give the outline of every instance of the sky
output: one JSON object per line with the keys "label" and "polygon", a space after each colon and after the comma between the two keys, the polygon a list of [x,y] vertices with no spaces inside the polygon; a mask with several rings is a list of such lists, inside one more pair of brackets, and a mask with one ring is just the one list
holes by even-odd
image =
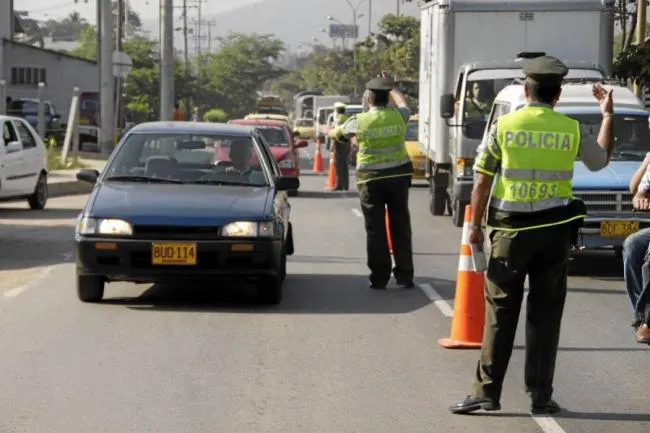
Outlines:
{"label": "sky", "polygon": [[[64,18],[76,9],[89,23],[94,24],[96,20],[96,5],[98,0],[80,0],[76,3],[72,0],[14,0],[14,10],[28,11],[30,16],[34,19],[40,20]],[[204,0],[202,6],[202,14],[206,17],[244,5],[253,4],[264,0]],[[129,5],[138,13],[143,21],[154,21],[158,19],[159,13],[159,0],[128,0]],[[196,16],[197,9],[192,7],[187,17]],[[182,7],[182,0],[174,0],[174,6]],[[199,0],[188,0],[188,5],[196,5]]]}

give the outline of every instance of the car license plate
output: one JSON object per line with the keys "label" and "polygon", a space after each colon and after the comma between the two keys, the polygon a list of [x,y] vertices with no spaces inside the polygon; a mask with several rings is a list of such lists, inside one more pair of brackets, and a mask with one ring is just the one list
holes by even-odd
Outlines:
{"label": "car license plate", "polygon": [[601,236],[606,237],[626,237],[635,232],[639,230],[639,221],[602,221],[600,225],[600,230]]}
{"label": "car license plate", "polygon": [[152,265],[182,265],[193,266],[197,264],[197,248],[195,243],[152,243]]}

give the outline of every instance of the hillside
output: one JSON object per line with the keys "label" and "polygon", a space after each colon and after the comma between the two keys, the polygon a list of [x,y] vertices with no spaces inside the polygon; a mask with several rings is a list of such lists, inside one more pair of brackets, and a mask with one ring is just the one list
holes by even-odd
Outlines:
{"label": "hillside", "polygon": [[[214,25],[212,29],[213,37],[226,34],[230,31],[246,33],[272,33],[289,45],[290,49],[295,50],[303,43],[310,44],[313,37],[317,37],[322,44],[330,46],[331,41],[327,34],[320,32],[319,28],[327,28],[330,23],[326,17],[330,15],[345,23],[352,24],[352,11],[347,2],[343,0],[260,0],[258,3],[247,5],[219,14],[204,18],[214,20]],[[372,7],[373,29],[376,30],[376,24],[384,14],[396,12],[398,0],[372,0]],[[367,0],[358,8],[358,14],[365,14],[359,21],[360,38],[364,38],[368,33],[368,2]],[[401,13],[419,17],[419,7],[414,3],[399,4]],[[156,22],[144,21],[144,26],[154,34],[158,35],[158,26]],[[180,48],[181,38],[176,38],[175,43]],[[360,0],[352,0],[352,4],[358,4]],[[207,40],[201,45],[207,48]],[[207,29],[203,29],[202,33],[207,34]]]}

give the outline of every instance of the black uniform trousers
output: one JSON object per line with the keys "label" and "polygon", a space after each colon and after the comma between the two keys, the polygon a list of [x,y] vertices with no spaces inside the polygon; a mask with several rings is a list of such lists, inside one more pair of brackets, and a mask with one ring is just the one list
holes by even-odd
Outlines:
{"label": "black uniform trousers", "polygon": [[[367,240],[367,262],[370,272],[370,282],[379,287],[387,285],[392,273],[399,282],[412,280],[414,272],[413,267],[412,238],[410,215],[408,204],[411,181],[411,175],[372,180],[357,185],[364,217]],[[385,221],[386,206],[388,209],[395,267],[391,270],[391,257],[388,244]]]}
{"label": "black uniform trousers", "polygon": [[480,360],[477,366],[473,392],[475,396],[500,401],[503,382],[511,355],[524,292],[524,284],[527,273],[529,278],[529,292],[527,297],[526,322],[525,387],[533,401],[546,402],[551,398],[561,322],[566,296],[570,238],[570,228],[568,224],[553,226],[516,232],[495,230],[490,235],[492,246],[488,266],[485,293],[485,323]]}
{"label": "black uniform trousers", "polygon": [[335,190],[343,190],[347,191],[349,188],[349,171],[348,156],[350,148],[350,144],[347,142],[340,142],[336,141],[334,147],[335,166],[336,176],[336,183]]}

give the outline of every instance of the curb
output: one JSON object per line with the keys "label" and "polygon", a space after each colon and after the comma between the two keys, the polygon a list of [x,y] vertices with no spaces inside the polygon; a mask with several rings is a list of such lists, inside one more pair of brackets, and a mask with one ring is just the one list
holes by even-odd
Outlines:
{"label": "curb", "polygon": [[103,161],[107,161],[108,157],[108,155],[104,155],[100,153],[92,152],[86,152],[80,151],[75,153],[71,153],[70,156],[79,158],[80,159],[90,160]]}
{"label": "curb", "polygon": [[81,195],[90,193],[93,189],[93,185],[85,182],[75,180],[73,181],[68,181],[48,183],[48,197],[53,198],[65,196],[76,195]]}

